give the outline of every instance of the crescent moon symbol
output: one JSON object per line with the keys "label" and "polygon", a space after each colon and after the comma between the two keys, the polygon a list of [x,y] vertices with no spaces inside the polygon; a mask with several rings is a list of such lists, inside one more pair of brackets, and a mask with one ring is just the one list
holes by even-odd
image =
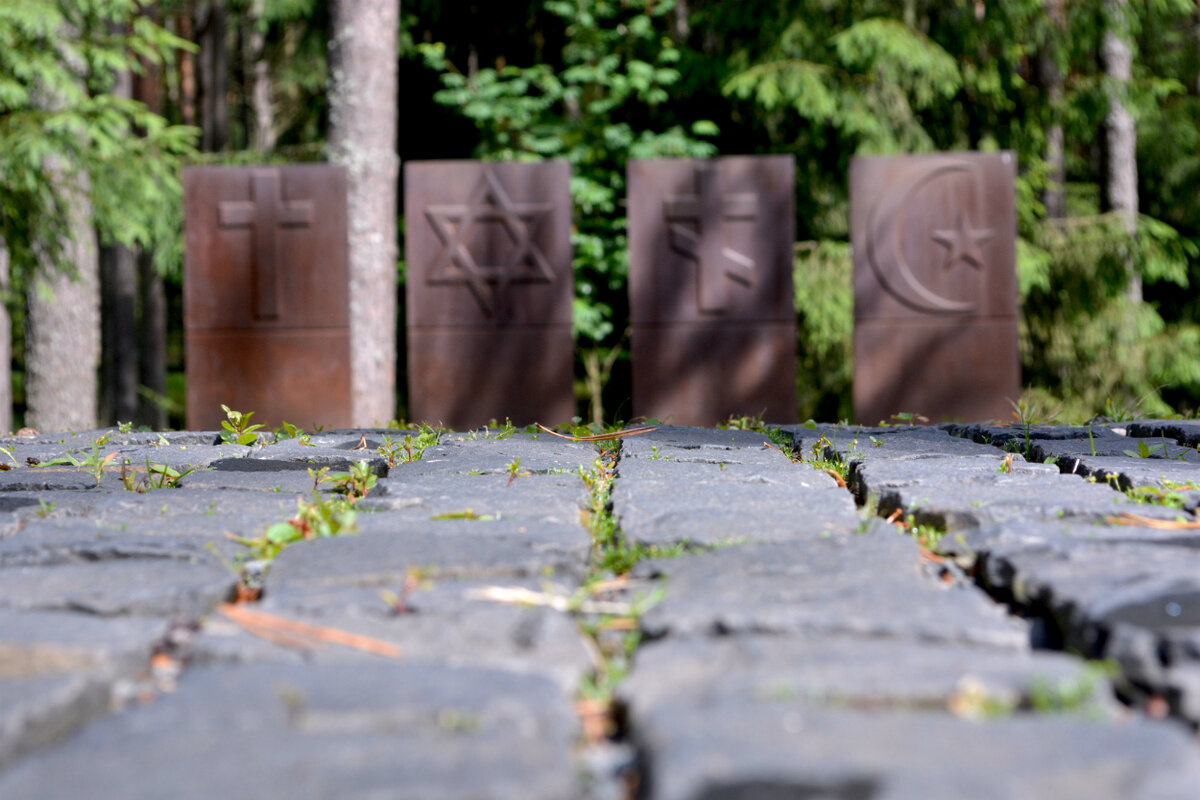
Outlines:
{"label": "crescent moon symbol", "polygon": [[[974,303],[955,301],[936,294],[917,279],[906,259],[900,246],[898,226],[913,197],[925,186],[947,175],[971,171],[969,166],[960,162],[952,162],[928,171],[918,171],[916,180],[909,177],[892,185],[874,205],[868,216],[868,234],[866,246],[867,261],[885,290],[903,304],[921,312],[960,314],[974,310]],[[883,246],[890,241],[891,247]]]}

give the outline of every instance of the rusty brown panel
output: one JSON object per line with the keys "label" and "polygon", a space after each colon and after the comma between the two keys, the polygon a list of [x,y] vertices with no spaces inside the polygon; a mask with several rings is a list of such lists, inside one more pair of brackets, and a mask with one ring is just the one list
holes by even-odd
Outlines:
{"label": "rusty brown panel", "polygon": [[224,417],[220,404],[255,414],[255,421],[277,426],[283,419],[298,425],[346,426],[350,424],[349,335],[346,180],[343,167],[324,165],[293,165],[280,167],[197,167],[185,169],[185,233],[184,298],[186,363],[188,379],[187,425],[194,428],[216,428]]}
{"label": "rusty brown panel", "polygon": [[795,324],[793,319],[781,322],[682,323],[662,326],[634,325],[632,332],[633,406],[635,415],[687,425],[712,426],[734,415],[763,415],[768,422],[787,423],[796,421],[796,389]]}
{"label": "rusty brown panel", "polygon": [[538,422],[548,425],[569,422],[576,411],[573,390],[573,342],[569,325],[552,325],[539,327],[525,326],[409,329],[408,336],[410,403],[410,418],[414,421],[440,423],[459,430],[477,427],[494,419],[502,423],[508,417],[518,426]]}
{"label": "rusty brown panel", "polygon": [[1015,273],[1015,157],[1009,152],[992,153],[955,153],[905,156],[858,157],[852,160],[850,174],[851,237],[854,260],[855,319],[919,319],[957,317],[988,318],[1016,316],[1017,300]]}
{"label": "rusty brown panel", "polygon": [[999,420],[1011,419],[1009,400],[1017,400],[1021,390],[1016,318],[981,320],[964,317],[932,318],[899,324],[892,320],[858,320],[855,329],[855,373],[853,395],[856,422],[870,426],[889,419],[894,413],[911,412],[922,414],[933,422]]}
{"label": "rusty brown panel", "polygon": [[309,164],[280,167],[193,167],[185,169],[185,262],[184,295],[185,327],[193,330],[342,327],[348,325],[346,170],[340,166]]}
{"label": "rusty brown panel", "polygon": [[792,272],[794,229],[794,159],[790,156],[746,156],[705,160],[669,159],[630,161],[627,166],[630,307],[633,325],[676,322],[772,320],[780,321],[794,317]]}
{"label": "rusty brown panel", "polygon": [[285,420],[309,430],[318,425],[328,428],[349,427],[352,423],[350,409],[349,342],[348,330],[328,329],[324,330],[261,330],[193,331],[188,334],[186,348],[187,370],[187,428],[199,430],[217,430],[225,416],[220,407],[222,403],[236,410],[255,413],[252,422],[277,427]]}
{"label": "rusty brown panel", "polygon": [[414,328],[472,326],[570,324],[573,290],[570,232],[572,204],[569,191],[570,167],[564,160],[532,163],[491,163],[475,161],[408,162],[405,166],[405,243],[408,325]]}

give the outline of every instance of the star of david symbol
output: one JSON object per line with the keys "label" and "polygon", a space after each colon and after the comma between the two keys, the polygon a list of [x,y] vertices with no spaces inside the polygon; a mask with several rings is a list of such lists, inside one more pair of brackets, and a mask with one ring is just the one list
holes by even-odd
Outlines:
{"label": "star of david symbol", "polygon": [[[518,283],[549,283],[554,281],[554,270],[534,238],[544,218],[553,209],[550,203],[514,203],[491,169],[485,169],[484,175],[465,204],[427,206],[424,213],[443,246],[435,259],[427,279],[429,285],[467,285],[486,316],[490,318],[507,306],[511,286]],[[504,254],[493,263],[482,263],[467,243],[476,226],[498,222],[509,247],[498,247]]]}
{"label": "star of david symbol", "polygon": [[943,270],[948,270],[961,260],[977,270],[982,269],[985,264],[981,251],[981,246],[993,238],[995,234],[994,229],[971,228],[965,214],[960,212],[957,216],[954,228],[933,230],[930,235],[934,241],[947,248],[948,252],[943,265]]}
{"label": "star of david symbol", "polygon": [[698,262],[698,305],[702,312],[721,313],[728,304],[727,281],[731,280],[746,287],[753,286],[756,266],[752,258],[723,246],[723,227],[727,220],[755,220],[758,216],[758,195],[751,193],[723,193],[718,169],[714,167],[701,167],[696,172],[697,191],[696,195],[669,195],[663,202],[671,248]]}

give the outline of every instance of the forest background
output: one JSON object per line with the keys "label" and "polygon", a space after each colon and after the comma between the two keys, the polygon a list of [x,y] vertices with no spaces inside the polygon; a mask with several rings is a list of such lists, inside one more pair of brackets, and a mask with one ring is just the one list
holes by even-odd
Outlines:
{"label": "forest background", "polygon": [[[1200,5],[1194,0],[857,0],[406,0],[400,8],[394,56],[399,88],[393,109],[399,158],[568,159],[574,171],[577,371],[580,417],[611,420],[630,416],[623,167],[630,157],[791,153],[797,160],[795,265],[800,418],[850,418],[853,308],[846,172],[854,154],[1006,149],[1016,152],[1023,403],[1061,419],[1181,414],[1195,416],[1200,403],[1200,229]],[[0,320],[0,363],[11,363],[16,426],[52,400],[31,385],[65,386],[66,399],[96,395],[95,421],[181,426],[183,407],[181,167],[189,163],[247,163],[327,160],[338,76],[329,63],[340,4],[398,5],[395,0],[26,0],[0,4],[0,262],[10,323]],[[102,248],[94,279],[79,268],[79,230],[95,231]],[[101,296],[99,319],[68,320],[63,299]],[[397,320],[397,417],[404,417],[403,302]],[[62,345],[71,325],[104,332],[94,344]],[[83,371],[66,372],[55,360],[64,349]],[[406,271],[401,258],[394,277],[401,299]]]}

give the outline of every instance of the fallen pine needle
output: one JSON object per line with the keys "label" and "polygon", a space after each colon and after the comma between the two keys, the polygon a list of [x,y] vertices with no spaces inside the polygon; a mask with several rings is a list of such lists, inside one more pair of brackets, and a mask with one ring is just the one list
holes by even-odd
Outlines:
{"label": "fallen pine needle", "polygon": [[249,609],[243,606],[225,603],[220,605],[217,610],[223,615],[249,632],[269,640],[295,647],[317,648],[326,643],[332,643],[391,658],[399,658],[402,652],[397,645],[377,639],[352,633],[338,629],[304,623]]}
{"label": "fallen pine needle", "polygon": [[575,601],[570,597],[552,593],[535,591],[522,587],[489,586],[470,590],[465,593],[466,599],[483,600],[511,604],[548,607],[563,612],[574,610],[586,613],[625,615],[631,613],[631,603],[596,601]]}
{"label": "fallen pine needle", "polygon": [[1193,530],[1200,529],[1200,521],[1190,522],[1175,520],[1166,520],[1148,517],[1128,512],[1122,512],[1120,517],[1107,517],[1106,522],[1125,525],[1133,525],[1162,530]]}
{"label": "fallen pine needle", "polygon": [[559,433],[539,423],[535,423],[536,427],[544,432],[556,437],[578,442],[594,442],[615,440],[631,436],[640,435],[654,431],[657,426],[645,426],[612,433],[586,436],[576,436]]}
{"label": "fallen pine needle", "polygon": [[843,477],[835,470],[826,468],[823,471],[834,479],[840,488],[847,488],[847,485]]}

